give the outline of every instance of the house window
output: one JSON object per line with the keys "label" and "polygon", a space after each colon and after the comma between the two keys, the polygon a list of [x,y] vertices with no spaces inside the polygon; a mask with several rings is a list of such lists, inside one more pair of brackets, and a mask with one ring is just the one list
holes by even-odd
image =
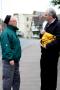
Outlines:
{"label": "house window", "polygon": [[29,25],[27,23],[27,28],[29,28]]}
{"label": "house window", "polygon": [[29,18],[27,16],[27,21],[29,21]]}

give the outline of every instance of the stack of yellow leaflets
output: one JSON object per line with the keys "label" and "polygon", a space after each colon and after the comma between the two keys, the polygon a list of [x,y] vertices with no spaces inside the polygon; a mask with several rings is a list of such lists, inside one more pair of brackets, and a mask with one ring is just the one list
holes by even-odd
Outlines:
{"label": "stack of yellow leaflets", "polygon": [[47,32],[45,32],[42,37],[41,40],[41,45],[42,47],[46,47],[46,45],[50,43],[56,39],[56,36],[53,35]]}

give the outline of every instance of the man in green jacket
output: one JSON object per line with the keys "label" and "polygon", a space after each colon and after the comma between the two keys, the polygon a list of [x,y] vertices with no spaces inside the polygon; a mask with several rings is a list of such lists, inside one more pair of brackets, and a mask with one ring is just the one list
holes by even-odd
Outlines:
{"label": "man in green jacket", "polygon": [[10,15],[7,15],[4,21],[4,22],[6,25],[6,26],[3,31],[1,35],[1,41],[2,55],[3,70],[3,90],[11,90],[11,87],[13,87],[13,90],[19,90],[20,86],[20,78],[19,67],[19,63],[21,56],[21,49],[20,42],[17,35],[16,34],[16,30],[18,30],[17,26],[17,22],[16,18]]}

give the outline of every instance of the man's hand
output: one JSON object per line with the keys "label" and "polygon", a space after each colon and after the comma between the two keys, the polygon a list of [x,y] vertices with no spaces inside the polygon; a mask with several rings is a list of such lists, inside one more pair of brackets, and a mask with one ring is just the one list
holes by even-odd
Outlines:
{"label": "man's hand", "polygon": [[14,65],[14,63],[15,65],[14,60],[12,60],[8,63],[10,63],[10,65]]}

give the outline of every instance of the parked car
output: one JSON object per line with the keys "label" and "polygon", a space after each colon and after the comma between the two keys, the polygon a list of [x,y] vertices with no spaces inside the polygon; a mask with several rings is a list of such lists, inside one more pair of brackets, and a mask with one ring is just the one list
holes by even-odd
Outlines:
{"label": "parked car", "polygon": [[34,38],[39,39],[39,35],[36,34],[31,37]]}
{"label": "parked car", "polygon": [[17,34],[18,36],[23,37],[24,37],[24,33],[19,30],[18,29]]}

